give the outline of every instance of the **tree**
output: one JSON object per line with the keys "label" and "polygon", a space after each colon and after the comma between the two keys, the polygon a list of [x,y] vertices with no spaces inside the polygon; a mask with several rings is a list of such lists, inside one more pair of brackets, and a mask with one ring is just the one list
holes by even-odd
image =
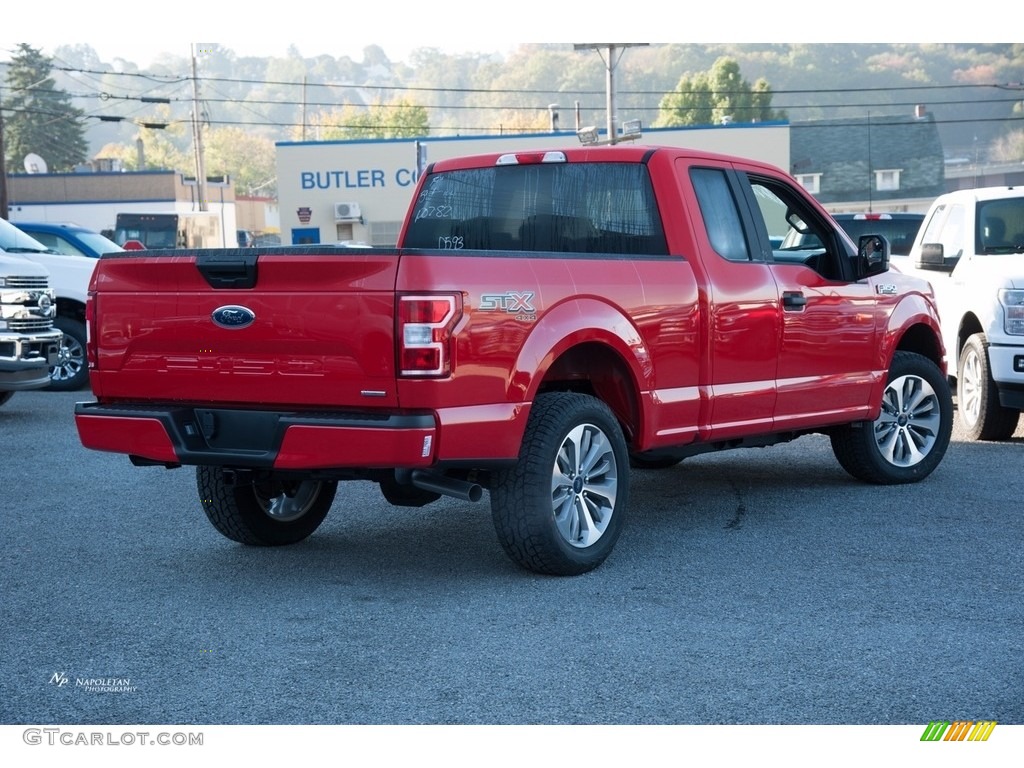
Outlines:
{"label": "tree", "polygon": [[190,122],[172,120],[169,106],[160,105],[152,116],[154,125],[164,124],[164,128],[149,128],[140,126],[132,144],[108,143],[96,154],[99,159],[120,159],[123,167],[130,171],[153,170],[174,170],[187,175],[195,175],[195,167]]}
{"label": "tree", "polygon": [[238,127],[228,127],[211,130],[206,136],[204,157],[205,170],[208,175],[230,175],[237,194],[250,195],[258,193],[266,195],[276,194],[276,161],[274,144],[270,139],[257,136]]}
{"label": "tree", "polygon": [[20,167],[26,156],[35,154],[43,158],[49,171],[58,172],[70,171],[87,159],[87,145],[83,121],[84,111],[72,106],[70,94],[56,87],[55,79],[50,77],[53,61],[25,43],[20,43],[10,62],[7,75],[8,93],[3,100],[5,153],[12,160],[12,167]]}
{"label": "tree", "polygon": [[995,142],[992,149],[992,159],[998,162],[1013,162],[1024,161],[1024,130],[1016,130],[1008,133]]}
{"label": "tree", "polygon": [[387,104],[377,104],[367,109],[361,109],[350,106],[321,113],[311,121],[314,135],[319,140],[375,139],[390,138],[421,138],[429,133],[429,122],[425,108],[405,99],[397,99]]}
{"label": "tree", "polygon": [[772,92],[768,83],[763,77],[752,85],[742,78],[739,65],[736,60],[729,57],[719,57],[709,71],[681,77],[674,91],[664,96],[659,105],[659,114],[654,127],[671,127],[716,124],[728,122],[757,122],[784,119],[785,114],[771,109]]}

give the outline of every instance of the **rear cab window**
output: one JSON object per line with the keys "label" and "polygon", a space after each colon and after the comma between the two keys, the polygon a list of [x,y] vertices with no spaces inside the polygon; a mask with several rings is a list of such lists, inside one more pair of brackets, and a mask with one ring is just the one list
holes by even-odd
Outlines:
{"label": "rear cab window", "polygon": [[668,255],[668,248],[647,167],[642,163],[564,162],[544,162],[447,171],[428,175],[418,196],[403,242],[404,248],[482,251],[520,251],[571,253]]}

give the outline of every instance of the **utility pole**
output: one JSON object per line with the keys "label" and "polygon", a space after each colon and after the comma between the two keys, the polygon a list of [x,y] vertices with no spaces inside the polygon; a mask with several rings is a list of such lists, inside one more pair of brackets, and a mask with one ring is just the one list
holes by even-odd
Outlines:
{"label": "utility pole", "polygon": [[199,206],[198,211],[208,211],[206,189],[206,180],[204,164],[200,102],[195,51],[195,44],[192,44],[191,49],[193,96],[193,107],[192,111],[197,193]]}
{"label": "utility pole", "polygon": [[0,219],[8,219],[8,202],[7,173],[5,157],[4,136],[4,129],[2,107],[2,103],[0,103]]}
{"label": "utility pole", "polygon": [[[649,43],[588,43],[586,44],[574,44],[574,50],[596,49],[601,55],[606,67],[606,100],[607,122],[607,143],[616,144],[618,139],[616,122],[615,103],[614,71],[626,47],[647,46]],[[602,49],[606,52],[603,56],[601,53]]]}

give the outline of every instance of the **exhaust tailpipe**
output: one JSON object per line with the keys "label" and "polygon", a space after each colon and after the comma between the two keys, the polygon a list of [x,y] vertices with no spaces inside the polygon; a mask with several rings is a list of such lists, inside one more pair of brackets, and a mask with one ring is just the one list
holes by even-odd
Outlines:
{"label": "exhaust tailpipe", "polygon": [[435,474],[421,470],[413,470],[409,479],[414,486],[424,490],[473,502],[479,501],[483,494],[483,488],[479,484]]}

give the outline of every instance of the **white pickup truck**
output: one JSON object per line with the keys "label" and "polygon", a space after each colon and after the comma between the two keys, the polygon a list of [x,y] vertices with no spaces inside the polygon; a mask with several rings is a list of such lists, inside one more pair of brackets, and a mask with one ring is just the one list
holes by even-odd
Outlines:
{"label": "white pickup truck", "polygon": [[896,268],[928,278],[935,290],[945,346],[950,358],[950,373],[955,372],[959,418],[970,440],[1002,440],[1014,435],[1024,403],[1024,188],[1007,186],[959,190],[941,195],[932,203],[907,259],[891,259]]}
{"label": "white pickup truck", "polygon": [[18,391],[45,387],[50,381],[48,370],[57,362],[62,336],[61,332],[52,326],[56,310],[55,299],[46,268],[26,258],[11,243],[18,231],[4,219],[0,218],[0,405],[4,404]]}
{"label": "white pickup truck", "polygon": [[98,234],[72,224],[14,222],[12,227],[0,238],[0,246],[15,251],[25,258],[46,268],[55,297],[55,310],[54,327],[63,333],[58,358],[50,370],[50,381],[46,389],[60,391],[80,390],[88,384],[88,368],[85,353],[86,344],[85,311],[88,287],[100,253],[122,250],[119,246]]}

